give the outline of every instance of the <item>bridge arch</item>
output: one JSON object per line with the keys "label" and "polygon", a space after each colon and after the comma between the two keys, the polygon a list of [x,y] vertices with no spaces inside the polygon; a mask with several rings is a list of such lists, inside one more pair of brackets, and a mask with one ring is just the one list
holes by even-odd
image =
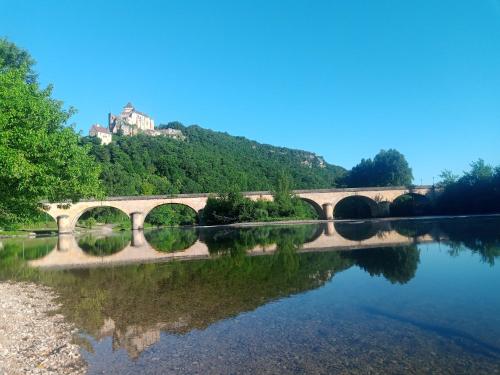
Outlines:
{"label": "bridge arch", "polygon": [[168,202],[156,205],[144,213],[144,218],[145,222],[156,226],[189,225],[193,225],[198,224],[200,220],[199,213],[194,207],[187,204],[174,202]]}
{"label": "bridge arch", "polygon": [[[96,210],[98,211],[104,209],[104,215],[106,215],[105,211],[111,209],[116,212],[123,216],[123,220],[130,220],[130,214],[121,208],[121,207],[110,204],[108,205],[99,205],[87,207],[80,211],[75,214],[71,220],[70,218],[71,229],[74,230],[79,220],[85,215],[90,212]],[[59,217],[58,220],[59,222]]]}
{"label": "bridge arch", "polygon": [[360,195],[352,195],[343,198],[336,203],[334,207],[334,218],[341,219],[350,219],[371,218],[379,216],[379,210],[378,203],[374,200],[366,196]]}
{"label": "bridge arch", "polygon": [[315,201],[311,199],[298,196],[304,202],[310,206],[314,209],[318,216],[318,219],[326,219],[326,217],[325,212],[323,207]]}

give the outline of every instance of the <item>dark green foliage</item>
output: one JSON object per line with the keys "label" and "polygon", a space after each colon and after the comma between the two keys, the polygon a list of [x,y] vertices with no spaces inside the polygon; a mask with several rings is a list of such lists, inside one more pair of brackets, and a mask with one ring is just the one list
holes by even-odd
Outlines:
{"label": "dark green foliage", "polygon": [[8,41],[6,38],[0,38],[0,73],[5,72],[9,69],[22,69],[25,73],[25,79],[27,83],[35,83],[37,79],[37,75],[33,68],[36,62],[27,51],[20,48],[13,43]]}
{"label": "dark green foliage", "polygon": [[248,221],[253,216],[255,204],[249,199],[244,197],[240,192],[229,192],[227,193],[222,193],[217,196],[212,196],[208,198],[207,203],[203,211],[203,222],[208,225],[219,224],[227,224],[244,221]]}
{"label": "dark green foliage", "polygon": [[28,223],[38,214],[40,200],[58,201],[65,200],[76,201],[83,197],[99,196],[101,192],[98,178],[100,170],[94,159],[88,155],[89,147],[81,147],[78,135],[67,124],[74,110],[64,108],[62,102],[52,98],[52,87],[40,88],[32,69],[33,61],[27,52],[19,49],[13,44],[1,38],[0,43],[0,226],[6,226],[21,222]]}
{"label": "dark green foliage", "polygon": [[369,273],[372,276],[383,276],[392,283],[404,284],[410,281],[415,275],[420,259],[420,253],[416,245],[404,247],[392,247],[372,249],[357,250],[342,254],[342,255],[351,260],[362,269]]}
{"label": "dark green foliage", "polygon": [[390,215],[394,217],[413,216],[418,216],[427,215],[431,214],[433,208],[428,198],[424,196],[417,194],[406,194],[397,198],[390,206]]}
{"label": "dark green foliage", "polygon": [[46,238],[10,240],[6,242],[4,246],[0,251],[0,262],[1,266],[8,266],[10,263],[20,261],[26,261],[38,259],[46,255],[52,251],[57,243],[57,237],[46,237]]}
{"label": "dark green foliage", "polygon": [[77,221],[77,225],[83,227],[90,229],[94,228],[98,224],[117,224],[123,229],[127,228],[128,230],[131,226],[130,219],[128,215],[118,209],[111,207],[96,207],[84,212]]}
{"label": "dark green foliage", "polygon": [[413,179],[412,171],[407,162],[403,154],[394,149],[382,150],[373,159],[364,159],[349,172],[344,180],[345,185],[351,187],[391,186],[407,186],[411,184]]}
{"label": "dark green foliage", "polygon": [[113,254],[121,250],[127,246],[130,242],[131,236],[130,232],[126,232],[119,235],[110,236],[104,237],[96,237],[92,235],[88,235],[83,237],[78,240],[78,246],[87,253],[98,256],[105,256]]}
{"label": "dark green foliage", "polygon": [[479,218],[465,218],[459,221],[443,221],[438,223],[439,231],[449,239],[452,250],[452,255],[455,255],[462,251],[469,250],[479,254],[482,260],[490,265],[494,265],[496,259],[500,257],[500,226],[498,218],[491,217]]}
{"label": "dark green foliage", "polygon": [[166,126],[181,129],[188,139],[183,141],[163,137],[152,137],[141,135],[130,137],[114,136],[114,140],[110,145],[104,146],[98,145],[88,137],[81,141],[92,146],[92,152],[102,166],[101,180],[108,196],[124,196],[128,195],[221,192],[232,190],[246,191],[269,190],[274,186],[281,173],[287,173],[294,188],[300,189],[333,187],[344,172],[343,168],[323,163],[322,159],[309,152],[265,145],[240,137],[236,137],[195,126],[185,127],[178,123],[171,123]]}
{"label": "dark green foliage", "polygon": [[229,192],[209,197],[206,206],[203,211],[202,219],[204,223],[209,225],[222,224],[227,224],[239,222],[266,221],[274,221],[284,219],[295,220],[318,219],[318,214],[313,207],[299,198],[292,195],[289,189],[284,190],[282,183],[278,183],[278,187],[274,194],[274,201],[259,200],[255,201],[245,198],[240,192]]}
{"label": "dark green foliage", "polygon": [[431,221],[417,220],[410,220],[399,220],[391,222],[391,227],[398,233],[404,236],[409,237],[417,237],[429,234],[433,234],[436,230],[435,222]]}
{"label": "dark green foliage", "polygon": [[164,226],[187,225],[193,225],[198,223],[198,214],[192,209],[184,205],[176,204],[167,204],[155,208],[146,216],[145,222],[154,226]]}
{"label": "dark green foliage", "polygon": [[111,207],[97,207],[89,210],[85,212],[80,216],[79,221],[85,221],[91,218],[95,219],[99,223],[105,224],[114,223],[118,223],[123,222],[131,220],[130,219],[127,214],[118,209]]}
{"label": "dark green foliage", "polygon": [[285,239],[297,247],[306,242],[312,241],[319,234],[317,225],[296,225],[292,226],[267,226],[238,228],[234,227],[207,229],[200,232],[200,239],[208,246],[210,253],[214,254],[229,253],[234,256],[237,254],[244,255],[246,251],[254,248],[257,246],[266,246],[274,244],[280,245]]}
{"label": "dark green foliage", "polygon": [[147,231],[145,233],[146,239],[150,245],[158,251],[165,252],[172,252],[185,250],[195,243],[198,238],[195,228],[163,228],[163,229]]}
{"label": "dark green foliage", "polygon": [[449,171],[443,172],[441,186],[445,190],[439,195],[437,203],[437,212],[443,214],[479,214],[500,213],[500,166],[494,168],[481,160],[472,163],[470,171],[464,173],[462,177],[453,176]]}

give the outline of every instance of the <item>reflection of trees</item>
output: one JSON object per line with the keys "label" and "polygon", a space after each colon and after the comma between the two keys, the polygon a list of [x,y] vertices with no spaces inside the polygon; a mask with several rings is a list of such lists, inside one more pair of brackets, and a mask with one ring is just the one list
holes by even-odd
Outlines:
{"label": "reflection of trees", "polygon": [[448,220],[438,222],[438,226],[442,234],[446,235],[451,243],[450,255],[456,255],[460,252],[468,249],[479,254],[484,262],[494,266],[496,258],[500,257],[500,221],[496,218],[466,218],[459,220]]}
{"label": "reflection of trees", "polygon": [[36,274],[36,270],[26,267],[26,261],[33,260],[41,258],[51,252],[57,244],[57,237],[44,237],[46,238],[24,239],[6,239],[0,241],[0,280],[8,280],[22,278],[26,275],[30,276]]}
{"label": "reflection of trees", "polygon": [[130,241],[131,237],[130,232],[123,232],[119,235],[108,236],[102,237],[98,237],[91,234],[82,237],[78,239],[78,246],[87,253],[98,256],[104,256],[113,254],[125,248]]}
{"label": "reflection of trees", "polygon": [[270,226],[248,227],[237,228],[237,227],[216,228],[200,231],[200,239],[208,246],[210,253],[229,253],[235,256],[238,254],[243,254],[248,250],[255,248],[257,246],[267,246],[272,244],[276,244],[284,238],[285,238],[296,246],[299,246],[306,242],[310,241],[317,236],[320,227],[316,225],[295,225],[293,226]]}
{"label": "reflection of trees", "polygon": [[299,256],[296,250],[300,244],[294,243],[294,237],[285,237],[279,241],[277,245],[277,250],[273,256],[274,260],[273,265],[273,272],[281,272],[289,277],[290,277],[297,272],[300,265]]}
{"label": "reflection of trees", "polygon": [[360,222],[335,222],[335,229],[340,235],[346,239],[353,241],[362,241],[391,230],[391,226],[389,222],[383,221],[364,221]]}
{"label": "reflection of trees", "polygon": [[407,237],[417,237],[432,233],[436,230],[436,221],[412,220],[396,220],[391,223],[391,227],[399,234]]}
{"label": "reflection of trees", "polygon": [[420,253],[416,246],[392,247],[357,250],[342,254],[343,256],[351,260],[362,269],[369,273],[371,276],[378,275],[382,275],[392,283],[397,283],[404,284],[411,280],[415,275],[420,258]]}
{"label": "reflection of trees", "polygon": [[256,308],[272,300],[315,288],[325,283],[336,273],[349,267],[352,263],[335,252],[299,254],[287,243],[271,256],[234,258],[230,256],[222,256],[208,260],[127,266],[110,269],[95,269],[64,271],[45,271],[38,275],[40,280],[54,289],[60,296],[63,313],[68,319],[96,338],[112,334],[118,338],[129,332],[135,331],[144,333],[156,329],[180,333],[184,333],[196,328],[202,329],[215,322]]}
{"label": "reflection of trees", "polygon": [[13,258],[27,260],[34,260],[44,256],[53,250],[57,242],[57,237],[44,237],[46,238],[26,239],[6,239],[2,241],[3,245],[0,249],[0,260],[3,262]]}
{"label": "reflection of trees", "polygon": [[167,252],[173,252],[187,249],[195,243],[198,237],[195,228],[165,228],[161,229],[155,230],[145,232],[145,237],[149,244],[158,251]]}
{"label": "reflection of trees", "polygon": [[[0,252],[0,278],[11,277],[26,280],[36,280],[53,288],[59,294],[63,315],[94,337],[113,336],[114,348],[126,348],[134,357],[159,337],[159,330],[183,334],[194,329],[203,329],[213,323],[254,309],[273,300],[319,287],[337,273],[356,265],[371,275],[380,275],[393,283],[406,283],[414,277],[418,266],[420,253],[415,245],[403,247],[389,247],[339,252],[297,253],[297,249],[303,243],[315,238],[319,225],[273,226],[200,230],[201,239],[210,246],[210,251],[220,255],[211,259],[105,268],[58,271],[12,268],[6,273],[4,266],[7,259],[19,261],[23,250],[18,244],[11,246],[4,241],[4,248]],[[481,253],[487,261],[497,256],[500,233],[498,219],[476,219],[466,220],[436,221],[432,233],[442,230],[463,250],[466,246]],[[363,232],[363,225],[349,223],[352,237],[356,231],[375,234],[387,231],[387,223],[374,223]],[[276,244],[277,251],[265,256],[246,256],[245,251],[256,246]],[[159,240],[165,239],[169,244],[181,243],[181,235],[171,230],[172,241],[158,234]],[[428,229],[418,229],[419,221],[414,228],[403,223],[399,228],[415,234]],[[34,249],[32,259],[44,253],[39,247],[38,254]],[[55,246],[56,238],[50,238],[51,244],[48,251]],[[184,230],[184,236],[189,237],[190,230]]]}

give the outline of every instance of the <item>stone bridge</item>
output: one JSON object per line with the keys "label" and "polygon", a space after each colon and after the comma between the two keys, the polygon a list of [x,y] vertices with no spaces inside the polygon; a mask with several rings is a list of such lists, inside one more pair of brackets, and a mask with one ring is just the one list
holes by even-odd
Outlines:
{"label": "stone bridge", "polygon": [[[111,197],[100,200],[82,200],[76,203],[43,203],[44,210],[57,221],[59,233],[70,233],[74,231],[77,221],[84,212],[97,207],[113,207],[130,216],[133,230],[142,229],[147,214],[156,207],[167,204],[181,204],[189,207],[198,213],[204,209],[208,198],[212,194],[181,194],[169,196],[145,196]],[[433,186],[415,186],[411,187],[381,187],[308,190],[297,190],[292,193],[313,206],[322,220],[333,220],[335,209],[338,203],[347,198],[354,197],[363,201],[370,207],[372,217],[384,217],[389,215],[389,205],[399,197],[409,194],[427,197],[431,201],[437,193]],[[272,194],[267,191],[242,193],[243,195],[253,200],[273,200]]]}

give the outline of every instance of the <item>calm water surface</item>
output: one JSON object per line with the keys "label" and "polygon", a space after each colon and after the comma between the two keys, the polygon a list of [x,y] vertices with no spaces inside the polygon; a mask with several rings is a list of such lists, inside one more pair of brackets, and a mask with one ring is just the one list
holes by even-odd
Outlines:
{"label": "calm water surface", "polygon": [[60,296],[62,313],[81,330],[76,339],[92,374],[235,374],[239,373],[270,374],[394,373],[491,374],[500,373],[500,217],[469,218],[350,222],[342,222],[314,225],[265,226],[240,228],[168,229],[100,236],[93,235],[23,240],[0,240],[0,278],[34,281],[54,288]]}

